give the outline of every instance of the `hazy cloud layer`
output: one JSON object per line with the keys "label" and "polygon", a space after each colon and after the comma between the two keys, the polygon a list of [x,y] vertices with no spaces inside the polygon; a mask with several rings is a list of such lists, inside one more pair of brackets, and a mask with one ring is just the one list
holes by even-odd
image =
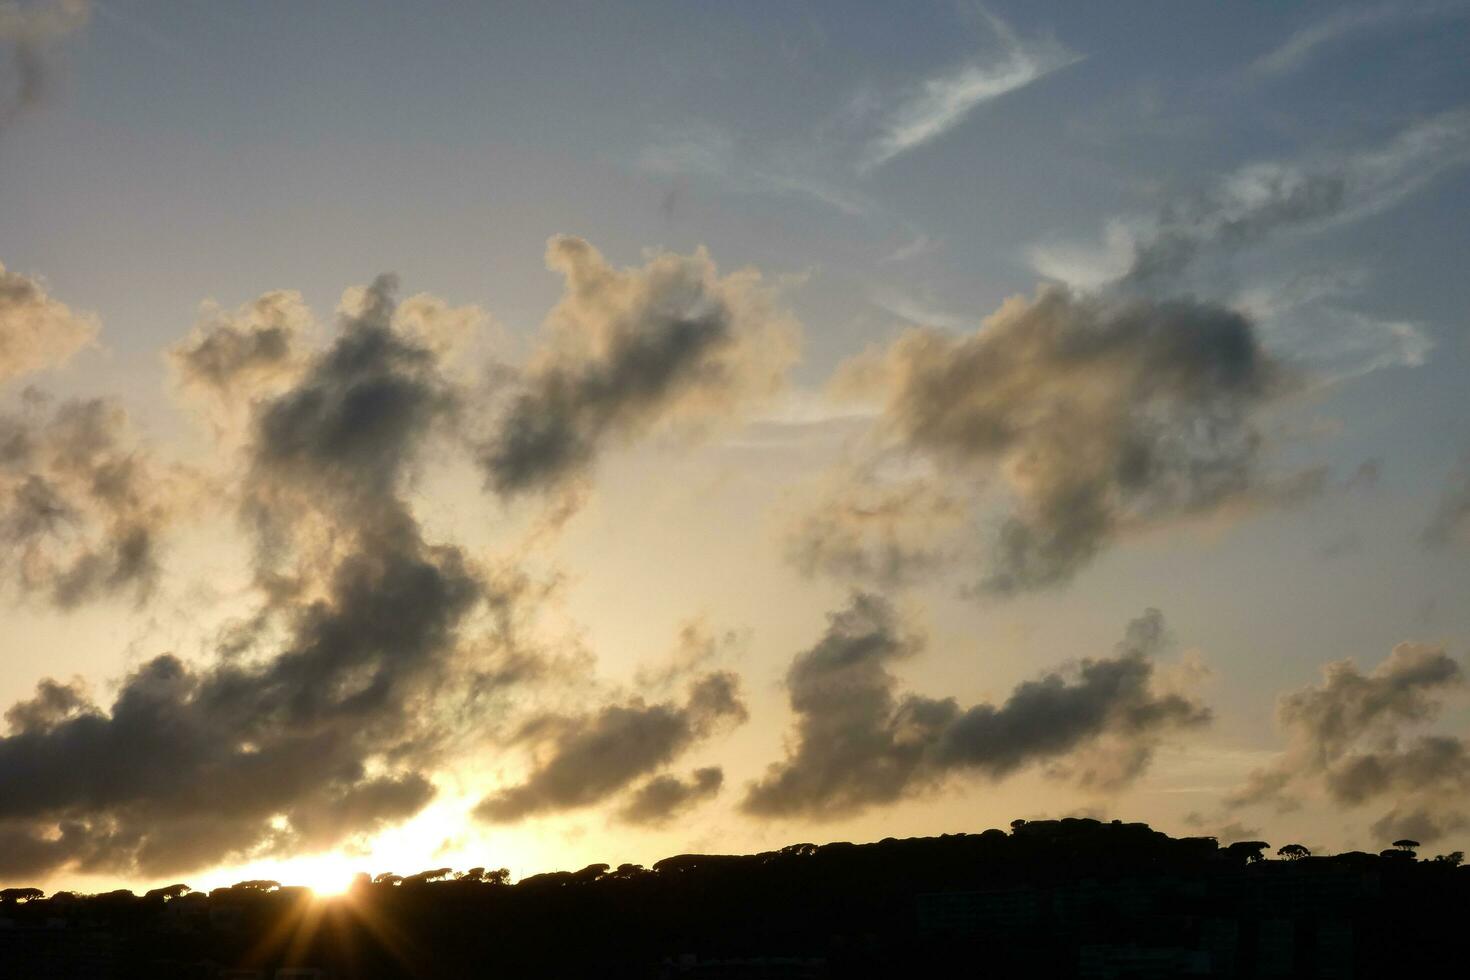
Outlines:
{"label": "hazy cloud layer", "polygon": [[[789,551],[807,568],[865,573],[880,578],[930,553],[936,500],[962,499],[977,504],[994,477],[1009,496],[1008,510],[993,538],[980,545],[986,567],[979,588],[1003,594],[1065,583],[1116,538],[1174,521],[1285,501],[1313,492],[1320,474],[1276,478],[1263,471],[1255,412],[1278,390],[1278,369],[1262,350],[1249,320],[1225,308],[1201,303],[1077,295],[1063,288],[1043,287],[1033,299],[1011,298],[973,334],[960,336],[928,328],[909,329],[887,348],[852,360],[842,368],[836,385],[843,394],[882,399],[882,433],[893,448],[926,465],[924,474],[887,499],[881,515],[823,503],[798,531]],[[906,500],[917,515],[900,511]]]}
{"label": "hazy cloud layer", "polygon": [[[537,761],[525,781],[486,797],[474,811],[479,818],[494,822],[515,821],[537,813],[561,811],[591,805],[618,793],[638,778],[661,769],[722,726],[743,722],[747,716],[736,675],[726,672],[712,672],[691,683],[684,704],[668,701],[649,704],[639,697],[582,715],[548,715],[532,720],[522,730],[518,739],[530,746]],[[650,790],[646,784],[629,803],[635,815],[651,815],[659,802],[675,805],[667,783]]]}
{"label": "hazy cloud layer", "polygon": [[41,282],[33,278],[8,270],[0,263],[0,383],[24,374],[61,364],[92,341],[100,326],[93,315],[74,312],[65,304],[49,296]]}
{"label": "hazy cloud layer", "polygon": [[1461,737],[1431,733],[1410,735],[1404,730],[1434,720],[1440,711],[1445,695],[1464,686],[1464,674],[1459,664],[1438,647],[1403,643],[1367,675],[1349,661],[1334,662],[1323,669],[1323,683],[1283,695],[1277,707],[1278,724],[1286,738],[1287,746],[1274,764],[1256,771],[1225,802],[1232,807],[1269,804],[1283,810],[1297,807],[1305,796],[1324,795],[1334,803],[1351,807],[1387,800],[1392,807],[1372,825],[1373,833],[1408,836],[1428,842],[1470,821],[1462,802],[1470,791],[1470,753]]}
{"label": "hazy cloud layer", "polygon": [[96,598],[122,594],[141,602],[150,594],[159,573],[159,554],[164,536],[192,489],[184,474],[159,462],[138,441],[121,406],[103,399],[71,400],[53,404],[44,396],[28,391],[21,413],[0,416],[0,572],[23,597],[42,598],[63,609]]}
{"label": "hazy cloud layer", "polygon": [[865,582],[888,590],[924,581],[948,569],[961,555],[960,539],[969,516],[964,502],[922,478],[886,483],[869,471],[861,470],[827,479],[820,489],[821,504],[798,513],[785,532],[786,559],[806,576],[824,575],[840,581]]}
{"label": "hazy cloud layer", "polygon": [[[881,596],[857,593],[846,607],[830,615],[828,630],[814,646],[795,657],[785,680],[797,722],[788,755],[748,789],[742,809],[752,816],[834,818],[924,792],[951,777],[967,773],[997,780],[1027,766],[1040,764],[1103,789],[1127,783],[1145,768],[1154,747],[1165,734],[1205,722],[1210,713],[1188,694],[1166,690],[1157,682],[1151,657],[1163,643],[1163,619],[1153,610],[1134,622],[1112,658],[1081,660],[1074,668],[1020,684],[1002,705],[979,704],[963,709],[953,698],[935,699],[900,692],[889,665],[915,654],[924,642]],[[1102,768],[1093,763],[1103,755],[1084,751],[1100,742],[1124,764]]]}
{"label": "hazy cloud layer", "polygon": [[774,307],[772,296],[752,270],[721,276],[703,249],[687,257],[661,252],[637,269],[615,269],[584,239],[555,237],[548,246],[547,263],[566,278],[566,294],[548,318],[546,343],[521,373],[507,409],[498,420],[483,457],[488,483],[506,496],[549,487],[582,476],[605,448],[660,428],[686,430],[732,417],[746,404],[776,392],[797,353],[798,330],[794,320]]}

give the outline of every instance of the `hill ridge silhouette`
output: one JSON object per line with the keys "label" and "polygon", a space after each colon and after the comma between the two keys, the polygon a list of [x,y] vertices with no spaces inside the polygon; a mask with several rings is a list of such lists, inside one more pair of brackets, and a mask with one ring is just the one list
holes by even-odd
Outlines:
{"label": "hill ridge silhouette", "polygon": [[1274,858],[1263,840],[1221,844],[1213,837],[1171,837],[1142,823],[1067,818],[1013,823],[1011,829],[854,843],[801,843],[754,854],[680,854],[643,866],[602,864],[529,876],[512,884],[505,869],[361,875],[343,897],[318,898],[302,887],[255,879],[201,894],[180,883],[137,895],[125,890],[89,896],[9,888],[0,897],[0,976],[295,978],[505,976],[835,977],[943,973],[965,966],[1001,976],[1326,976],[1435,975],[1456,961],[1457,924],[1470,906],[1470,872],[1457,852],[1421,861],[1407,839],[1383,851],[1314,856],[1300,844],[1281,845]]}

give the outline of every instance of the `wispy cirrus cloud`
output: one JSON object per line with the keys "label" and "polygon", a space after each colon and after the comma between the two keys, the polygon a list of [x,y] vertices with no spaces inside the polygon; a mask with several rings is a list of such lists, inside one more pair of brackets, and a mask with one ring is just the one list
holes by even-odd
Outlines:
{"label": "wispy cirrus cloud", "polygon": [[1117,216],[1107,223],[1103,242],[1095,246],[1058,242],[1036,245],[1027,251],[1032,266],[1039,274],[1078,286],[1097,286],[1116,279],[1133,288],[1156,289],[1186,285],[1196,290],[1202,284],[1185,279],[1206,256],[1231,254],[1287,234],[1310,233],[1384,212],[1444,172],[1470,162],[1470,109],[1458,108],[1411,123],[1384,143],[1335,158],[1257,161],[1238,167],[1199,192],[1166,200],[1154,216]]}
{"label": "wispy cirrus cloud", "polygon": [[[822,156],[823,163],[810,154],[777,153],[769,157],[739,143],[729,132],[704,122],[693,126],[661,132],[659,139],[643,148],[636,164],[641,171],[658,176],[704,178],[738,193],[807,198],[847,215],[866,215],[875,212],[877,206],[862,192],[841,180],[842,166]],[[829,154],[828,148],[821,148],[821,154]]]}
{"label": "wispy cirrus cloud", "polygon": [[[882,210],[862,188],[862,178],[897,157],[920,148],[961,125],[981,105],[1023,88],[1083,57],[1051,38],[1021,38],[1007,23],[988,13],[986,19],[997,44],[991,48],[893,91],[868,93],[794,137],[765,145],[739,139],[721,127],[702,122],[686,128],[665,130],[637,156],[638,169],[661,176],[703,177],[737,192],[806,197],[848,215],[879,216]],[[933,245],[926,237],[908,228],[912,242],[890,257],[894,262],[910,258]]]}
{"label": "wispy cirrus cloud", "polygon": [[1322,50],[1359,36],[1370,36],[1396,25],[1435,18],[1470,14],[1470,5],[1455,3],[1384,4],[1341,9],[1292,33],[1281,43],[1253,61],[1246,69],[1246,76],[1257,79],[1286,75],[1303,67]]}
{"label": "wispy cirrus cloud", "polygon": [[1417,322],[1346,309],[1339,301],[1357,291],[1361,273],[1300,274],[1285,281],[1254,281],[1222,292],[1220,282],[1233,283],[1234,276],[1220,277],[1218,268],[1243,252],[1280,240],[1317,234],[1389,210],[1448,171],[1470,163],[1470,109],[1457,108],[1410,123],[1386,141],[1336,157],[1258,161],[1237,167],[1194,194],[1163,200],[1154,216],[1120,215],[1108,220],[1099,243],[1056,241],[1032,246],[1026,253],[1035,272],[1080,288],[1101,288],[1153,295],[1197,295],[1226,301],[1252,315],[1261,324],[1263,341],[1276,353],[1305,361],[1319,378],[1342,380],[1391,366],[1414,366],[1424,363],[1433,341]]}
{"label": "wispy cirrus cloud", "polygon": [[1001,19],[989,15],[988,22],[1001,44],[1000,53],[980,56],[929,77],[885,115],[879,132],[867,144],[860,160],[859,169],[867,172],[934,140],[961,124],[978,106],[1019,89],[1080,60],[1080,56],[1052,39],[1023,40]]}

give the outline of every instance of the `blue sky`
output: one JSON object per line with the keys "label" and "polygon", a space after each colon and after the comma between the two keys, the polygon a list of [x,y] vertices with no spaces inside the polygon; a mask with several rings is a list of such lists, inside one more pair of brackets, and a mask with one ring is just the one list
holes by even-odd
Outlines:
{"label": "blue sky", "polygon": [[[478,331],[454,349],[458,439],[418,451],[397,497],[430,541],[453,541],[478,563],[560,583],[527,618],[554,683],[512,695],[476,738],[419,765],[434,800],[321,847],[279,813],[268,835],[228,840],[218,862],[179,866],[226,877],[254,862],[324,880],[352,865],[493,854],[517,871],[707,847],[962,830],[1027,814],[1103,811],[1192,832],[1252,832],[1376,849],[1373,826],[1432,828],[1446,847],[1464,845],[1470,818],[1451,804],[1470,769],[1383,787],[1361,807],[1332,796],[1336,770],[1303,767],[1310,725],[1276,713],[1278,695],[1312,686],[1334,697],[1324,665],[1353,657],[1366,676],[1402,642],[1463,662],[1470,637],[1470,490],[1465,490],[1470,230],[1470,5],[1458,2],[1241,4],[701,3],[182,3],[68,0],[0,6],[6,109],[0,117],[0,263],[98,328],[94,343],[53,346],[48,364],[0,372],[5,412],[21,412],[26,390],[115,399],[164,471],[221,503],[260,492],[261,414],[287,388],[231,389],[238,431],[191,399],[178,345],[208,332],[269,290],[300,291],[303,347],[271,384],[322,369],[342,291],[394,272],[405,296],[439,296]],[[1170,627],[1155,694],[1205,663],[1190,690],[1213,718],[1120,746],[1117,730],[1005,773],[921,764],[893,796],[791,797],[778,818],[741,804],[772,771],[797,781],[822,757],[817,724],[795,707],[797,654],[812,649],[857,588],[928,631],[928,646],[874,668],[894,690],[1000,705],[1027,680],[1110,652],[1130,621],[1157,607]],[[235,506],[178,505],[146,600],[116,593],[62,607],[12,588],[0,696],[19,704],[45,676],[85,678],[98,718],[149,657],[173,649],[204,675],[222,663],[218,624],[277,612]],[[724,789],[674,825],[626,827],[610,793],[501,827],[475,801],[525,785],[571,744],[514,735],[521,714],[590,726],[609,705],[662,702],[648,671],[694,622],[743,684],[745,722],[700,738],[674,768],[723,766]],[[499,392],[545,393],[548,374],[595,370],[688,295],[734,324],[723,358],[643,399],[578,409],[591,463],[523,495],[480,445],[517,419]],[[1064,316],[1128,343],[1123,319],[1237,317],[1266,365],[1248,386],[1132,403],[1131,346],[1062,384],[1066,352],[1042,351],[996,375],[1062,294]],[[1075,414],[1116,412],[1122,436],[1187,458],[1147,491],[1109,481],[1106,520],[1048,580],[1003,594],[984,585],[1007,519],[1053,536],[1048,497],[1097,472],[1036,476],[1053,445],[1100,446]],[[1412,694],[1440,706],[1363,719],[1357,752],[1409,752],[1425,730],[1464,738],[1470,720],[1459,681],[1445,676]],[[946,442],[912,407],[931,388],[971,426],[1031,419],[1003,444]],[[142,880],[158,869],[133,852],[116,859],[35,865],[50,881]],[[44,842],[68,819],[121,820],[135,811],[62,802],[1,818]],[[1125,785],[1067,781],[1094,754],[1144,750],[1152,762]],[[832,551],[865,535],[931,573],[877,576],[874,555]],[[1233,787],[1294,764],[1291,798],[1232,798]],[[602,265],[546,243],[557,234],[582,238],[630,277],[611,287]],[[844,514],[807,553],[810,514]],[[947,390],[940,366],[973,363],[981,373]],[[577,268],[610,292],[577,306]],[[371,773],[392,769],[376,743],[357,759]],[[43,69],[33,94],[18,75],[33,53]],[[438,306],[418,323],[450,332]],[[918,349],[948,351],[926,370]]]}

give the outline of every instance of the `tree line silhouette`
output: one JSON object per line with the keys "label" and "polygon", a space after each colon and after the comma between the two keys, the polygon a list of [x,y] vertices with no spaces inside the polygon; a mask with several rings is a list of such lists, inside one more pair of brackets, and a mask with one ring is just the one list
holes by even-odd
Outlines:
{"label": "tree line silhouette", "polygon": [[125,889],[91,896],[21,887],[0,890],[0,976],[189,977],[356,977],[517,976],[821,977],[940,974],[959,964],[1000,976],[1212,977],[1439,975],[1457,958],[1458,929],[1470,904],[1470,873],[1459,851],[1420,861],[1415,840],[1400,840],[1381,852],[1315,856],[1304,844],[1283,844],[1272,861],[1266,841],[1219,843],[1211,837],[1172,838],[1143,824],[1070,818],[1012,823],[1010,830],[855,844],[798,844],[753,855],[681,854],[644,866],[603,864],[530,876],[512,885],[508,870],[434,868],[411,874],[359,874],[345,895],[328,899],[273,880],[248,880],[203,894],[180,882],[137,895]]}

